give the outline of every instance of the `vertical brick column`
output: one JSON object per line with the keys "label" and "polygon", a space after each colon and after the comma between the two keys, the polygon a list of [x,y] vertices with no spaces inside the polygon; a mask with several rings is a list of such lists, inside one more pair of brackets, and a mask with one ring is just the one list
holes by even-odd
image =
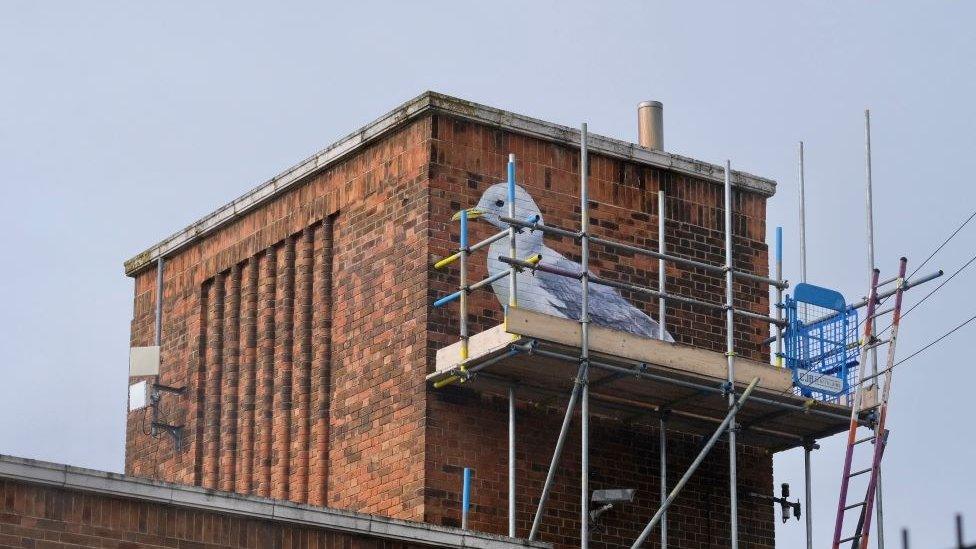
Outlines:
{"label": "vertical brick column", "polygon": [[311,359],[312,303],[313,232],[311,228],[306,228],[297,239],[296,246],[294,317],[294,353],[292,391],[291,452],[289,499],[304,504],[309,496],[307,491],[309,468],[310,395],[309,388]]}
{"label": "vertical brick column", "polygon": [[242,281],[240,348],[240,380],[237,431],[239,435],[239,444],[240,452],[237,464],[237,476],[236,491],[243,494],[250,494],[254,486],[255,425],[256,351],[257,292],[258,284],[258,258],[253,257],[244,264],[241,275]]}
{"label": "vertical brick column", "polygon": [[206,372],[207,338],[208,336],[211,284],[207,284],[201,288],[199,298],[199,308],[197,312],[198,335],[196,345],[194,370],[191,382],[193,389],[193,431],[194,435],[191,442],[193,460],[192,481],[195,486],[203,486],[203,466],[205,445],[204,441],[205,431],[205,409],[206,387],[207,383]]}
{"label": "vertical brick column", "polygon": [[327,505],[327,491],[329,436],[329,422],[331,363],[332,287],[333,219],[331,215],[319,226],[315,228],[314,247],[313,286],[312,331],[313,349],[310,384],[312,395],[312,431],[310,443],[309,503],[316,505]]}
{"label": "vertical brick column", "polygon": [[236,263],[231,269],[225,284],[225,291],[223,321],[223,358],[220,403],[220,423],[221,443],[219,459],[219,488],[224,491],[233,491],[235,487],[236,462],[238,449],[237,440],[238,387],[239,381],[239,337],[241,273],[240,266]]}
{"label": "vertical brick column", "polygon": [[220,423],[220,404],[223,350],[223,327],[225,275],[221,272],[215,276],[210,290],[205,367],[206,387],[204,398],[204,439],[203,486],[215,490],[218,484],[219,456],[221,440]]}
{"label": "vertical brick column", "polygon": [[275,316],[275,329],[276,333],[274,358],[275,380],[272,426],[273,448],[271,489],[271,497],[278,499],[287,499],[289,491],[291,402],[293,355],[294,281],[295,275],[295,240],[289,237],[281,249],[277,269],[277,286]]}
{"label": "vertical brick column", "polygon": [[270,498],[272,450],[273,436],[272,430],[274,378],[275,320],[276,273],[277,269],[277,249],[271,246],[261,258],[258,301],[259,311],[259,330],[257,360],[258,371],[256,409],[255,415],[257,420],[256,429],[259,445],[255,465],[258,475],[256,491],[257,495]]}

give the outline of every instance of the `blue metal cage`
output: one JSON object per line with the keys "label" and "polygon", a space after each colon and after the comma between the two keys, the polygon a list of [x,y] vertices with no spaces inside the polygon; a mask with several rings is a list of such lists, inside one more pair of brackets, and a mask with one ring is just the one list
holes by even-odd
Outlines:
{"label": "blue metal cage", "polygon": [[804,283],[796,285],[792,296],[787,296],[785,306],[788,325],[785,336],[785,354],[786,366],[792,370],[796,394],[828,402],[838,402],[841,397],[849,392],[854,380],[859,353],[857,332],[858,316],[856,309],[848,307],[842,294],[833,290]]}

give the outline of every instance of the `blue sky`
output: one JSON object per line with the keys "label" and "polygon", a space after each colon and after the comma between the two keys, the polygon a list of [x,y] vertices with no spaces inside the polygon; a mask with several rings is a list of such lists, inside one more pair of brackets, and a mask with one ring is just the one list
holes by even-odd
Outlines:
{"label": "blue sky", "polygon": [[[803,139],[807,150],[809,280],[857,297],[865,292],[867,267],[863,209],[863,108],[873,109],[877,262],[888,273],[904,254],[916,265],[976,208],[971,159],[976,119],[976,4],[963,2],[723,3],[433,2],[257,3],[7,2],[0,9],[0,160],[5,230],[0,231],[0,358],[0,452],[111,470],[122,469],[127,355],[132,283],[122,275],[121,261],[263,180],[423,90],[432,89],[573,127],[586,120],[591,132],[626,139],[635,137],[635,105],[646,98],[664,101],[667,149],[717,163],[729,157],[735,167],[779,180],[779,193],[769,202],[769,229],[785,226],[787,278],[798,280],[796,205],[796,142]],[[974,324],[904,366],[895,379],[890,420],[892,436],[885,460],[886,522],[891,543],[907,525],[917,546],[945,547],[953,542],[952,514],[961,511],[976,526],[975,445],[969,399],[976,375],[968,347],[976,335]],[[975,274],[967,270],[904,320],[900,349],[903,356],[976,313]],[[835,436],[814,457],[816,544],[827,544],[839,483],[843,441]],[[952,272],[976,252],[976,226],[967,227],[930,264]],[[802,452],[789,452],[776,457],[776,481],[802,486]],[[777,529],[781,547],[801,546],[802,525],[793,521]]]}

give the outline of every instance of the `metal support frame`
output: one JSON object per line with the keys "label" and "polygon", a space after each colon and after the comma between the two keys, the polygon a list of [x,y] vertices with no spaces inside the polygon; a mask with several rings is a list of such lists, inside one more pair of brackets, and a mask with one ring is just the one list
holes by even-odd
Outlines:
{"label": "metal support frame", "polygon": [[804,144],[800,140],[798,148],[798,163],[799,185],[798,211],[799,217],[799,238],[800,260],[801,282],[805,283],[807,279],[806,251],[805,212],[805,178],[804,155]]}
{"label": "metal support frame", "polygon": [[[510,387],[508,392],[509,407],[508,490],[508,531],[510,537],[516,537],[516,494],[515,413],[516,409],[514,388]],[[508,160],[507,169],[507,196],[509,216],[515,217],[516,156],[510,153]],[[514,265],[508,271],[509,281],[509,307],[517,307],[517,269]],[[510,226],[507,232],[509,240],[509,254],[512,259],[517,258],[516,230],[515,226]]]}
{"label": "metal support frame", "polygon": [[[775,254],[775,272],[776,280],[782,282],[783,255],[783,232],[782,227],[776,227]],[[784,367],[783,344],[783,328],[781,324],[775,324],[775,333],[776,343],[773,363],[780,367]],[[784,306],[783,303],[783,288],[780,286],[776,286],[775,294],[776,296],[775,311],[775,317],[777,321],[782,322]]]}
{"label": "metal support frame", "polygon": [[[632,545],[631,549],[637,549],[642,545],[666,511],[722,435],[729,427],[734,420],[735,416],[749,397],[759,382],[759,378],[753,378],[738,400],[734,401],[725,418],[715,431],[670,493],[667,498]],[[734,537],[732,542],[736,543]]]}
{"label": "metal support frame", "polygon": [[509,423],[508,458],[508,533],[509,537],[516,537],[516,437],[516,417],[515,388],[510,386],[508,390]]}
{"label": "metal support frame", "polygon": [[[868,246],[869,272],[873,271],[876,266],[875,255],[873,212],[873,192],[871,146],[870,111],[867,108],[864,112],[865,120],[865,155],[866,201],[867,240]],[[880,468],[878,472],[877,503],[878,525],[878,549],[884,549],[883,516],[881,481]],[[878,370],[877,349],[871,349],[872,376],[878,377]],[[872,337],[876,337],[876,325]]]}
{"label": "metal support frame", "polygon": [[163,292],[163,282],[164,260],[161,255],[156,262],[157,269],[156,278],[156,289],[154,319],[154,346],[161,346],[162,324]]}
{"label": "metal support frame", "polygon": [[[668,412],[663,412],[659,420],[659,436],[660,440],[659,444],[660,462],[660,489],[661,507],[664,507],[667,502],[668,491],[667,476],[667,440],[666,429],[668,416]],[[661,548],[666,549],[668,537],[667,534],[667,513],[666,510],[662,513],[660,524],[661,524]]]}
{"label": "metal support frame", "polygon": [[581,363],[568,403],[546,478],[528,539],[533,541],[537,538],[543,514],[550,494],[551,488],[569,429],[578,396],[581,392],[580,387],[583,366]]}
{"label": "metal support frame", "polygon": [[581,387],[581,512],[580,516],[581,530],[581,549],[588,549],[589,545],[589,394],[588,380],[589,342],[588,330],[590,321],[589,316],[589,216],[588,193],[588,173],[587,126],[584,122],[581,127],[580,195],[581,207],[581,280],[582,290],[580,324],[581,328],[581,349],[580,360],[582,376],[580,381]]}
{"label": "metal support frame", "polygon": [[813,439],[809,439],[804,442],[804,464],[805,486],[805,523],[806,545],[807,549],[813,549],[813,531],[812,508],[812,487],[811,464],[811,456],[812,450],[820,448]]}
{"label": "metal support frame", "polygon": [[460,264],[459,289],[459,294],[460,320],[459,324],[460,338],[460,365],[462,372],[466,369],[466,365],[469,355],[469,338],[467,320],[467,314],[468,308],[467,304],[469,291],[467,287],[467,259],[469,254],[468,243],[468,214],[467,210],[460,210],[460,225],[459,260]]}
{"label": "metal support frame", "polygon": [[[662,257],[658,259],[658,290],[662,295],[659,299],[659,339],[664,340],[666,332],[666,298],[662,297],[666,294],[666,264],[664,258],[666,254],[666,211],[665,194],[663,190],[658,190],[658,251]],[[660,458],[660,489],[661,505],[663,506],[667,498],[667,436],[666,432],[667,418],[666,412],[660,416],[659,426],[660,430],[659,436],[660,440],[659,448]],[[667,549],[667,515],[665,511],[661,519],[661,549]]]}
{"label": "metal support frame", "polygon": [[159,403],[163,393],[172,394],[178,396],[182,396],[186,391],[186,387],[175,387],[155,383],[151,384],[150,403],[152,410],[152,416],[150,424],[150,432],[153,437],[157,436],[159,429],[169,434],[173,439],[175,451],[178,453],[182,451],[182,446],[184,430],[184,425],[178,425],[170,424],[159,421]]}
{"label": "metal support frame", "polygon": [[[694,391],[688,398],[711,394],[727,396],[730,412],[716,436],[727,434],[729,442],[732,548],[738,549],[738,528],[736,446],[736,431],[745,427],[758,433],[768,431],[751,426],[737,426],[734,413],[745,399],[737,399],[735,387],[735,316],[763,321],[775,327],[776,356],[782,355],[782,329],[785,324],[780,306],[783,290],[789,286],[782,278],[782,237],[778,230],[775,279],[733,269],[733,258],[731,161],[726,161],[724,186],[725,232],[725,260],[723,265],[714,265],[668,254],[666,243],[666,204],[663,190],[658,191],[658,241],[657,251],[608,240],[590,234],[589,218],[587,129],[583,123],[580,134],[580,196],[581,220],[579,232],[540,223],[538,216],[527,220],[515,219],[515,157],[510,154],[508,168],[509,215],[499,217],[509,228],[470,247],[467,238],[467,212],[460,211],[461,244],[457,253],[440,260],[434,266],[439,268],[459,260],[462,266],[458,292],[437,299],[435,307],[457,299],[461,300],[461,364],[445,378],[434,383],[437,388],[473,377],[484,367],[523,352],[577,362],[579,366],[528,537],[531,541],[537,538],[577,403],[581,409],[581,478],[580,547],[589,547],[589,437],[590,401],[589,370],[591,366],[619,375],[625,375],[687,387]],[[592,360],[589,355],[589,286],[591,282],[658,298],[660,334],[663,338],[667,328],[666,308],[670,301],[703,307],[724,313],[726,326],[727,383],[714,387],[670,378],[648,372],[642,366],[628,367]],[[508,276],[510,292],[509,307],[517,306],[517,275],[524,269],[537,270],[577,280],[582,286],[580,354],[576,357],[539,349],[535,344],[514,344],[510,350],[471,368],[467,368],[467,294]],[[606,279],[589,273],[590,243],[596,243],[610,249],[643,255],[658,260],[658,284],[656,289]],[[540,257],[521,259],[517,257],[516,234],[525,229],[577,240],[581,247],[581,268],[576,272],[542,263]],[[726,289],[724,302],[720,304],[667,293],[666,266],[667,261],[724,276]],[[474,283],[468,283],[466,263],[470,253],[506,236],[510,239],[509,254],[497,258],[510,267],[506,271]],[[734,307],[734,284],[737,279],[762,283],[776,288],[777,312],[773,317]],[[509,535],[515,536],[515,437],[514,389],[510,389],[509,476]],[[661,415],[660,447],[662,503],[666,503],[667,477],[666,433],[668,412],[697,419],[719,420],[657,408]],[[847,419],[839,414],[757,396],[754,401],[775,406],[787,413],[798,412],[821,415],[840,420]],[[770,431],[770,435],[795,440],[803,440],[798,436]],[[667,546],[666,524],[662,529],[661,545]]]}
{"label": "metal support frame", "polygon": [[[736,403],[735,386],[735,374],[734,323],[733,306],[734,294],[732,268],[732,203],[731,162],[726,160],[724,197],[725,217],[724,230],[725,234],[726,298],[726,347],[729,396],[728,395],[730,409],[734,409]],[[730,412],[728,425],[730,505],[730,533],[731,549],[738,549],[738,515],[736,441],[736,425],[734,412]]]}

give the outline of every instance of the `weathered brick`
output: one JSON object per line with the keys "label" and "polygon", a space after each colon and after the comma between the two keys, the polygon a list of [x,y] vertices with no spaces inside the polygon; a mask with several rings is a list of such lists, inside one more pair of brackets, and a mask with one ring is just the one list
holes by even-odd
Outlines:
{"label": "weathered brick", "polygon": [[[186,450],[177,454],[167,439],[152,440],[141,433],[141,413],[129,415],[126,473],[440,524],[459,523],[460,467],[474,467],[476,482],[472,526],[495,533],[506,532],[507,408],[504,403],[459,387],[435,392],[424,383],[437,349],[458,340],[457,309],[431,309],[432,298],[457,289],[457,271],[431,269],[431,261],[453,252],[458,244],[452,212],[474,204],[488,186],[504,179],[508,153],[518,154],[518,182],[533,194],[548,224],[579,228],[579,149],[433,112],[361,148],[166,259],[161,380],[190,388],[186,396],[165,400],[169,420],[187,425]],[[667,235],[670,252],[720,265],[724,260],[722,188],[711,181],[628,161],[593,154],[590,164],[591,223],[594,234],[644,247],[657,247],[657,191],[666,193]],[[592,487],[636,487],[638,500],[607,515],[593,539],[596,547],[628,543],[657,506],[657,424],[638,414],[626,424],[599,417],[593,427]],[[728,543],[727,450],[719,446],[669,514],[674,547],[724,546]],[[559,426],[564,399],[520,401],[518,443],[518,534],[527,534]],[[569,444],[543,525],[543,538],[565,548],[578,544],[579,445]],[[739,189],[734,191],[735,267],[762,275],[768,274],[764,196]],[[667,326],[678,342],[724,352],[724,324],[712,310],[669,302]],[[591,268],[604,277],[654,287],[658,261],[593,247]],[[666,272],[669,292],[719,302],[725,297],[722,276],[670,264]],[[131,344],[147,345],[152,339],[155,270],[136,273]],[[742,541],[751,548],[773,546],[773,513],[767,505],[746,500],[739,506]],[[772,489],[772,458],[759,449],[742,447],[739,474],[744,488],[767,493]],[[761,360],[768,356],[765,324],[738,318],[736,344],[739,354]],[[702,437],[673,430],[668,432],[672,479],[676,479],[700,447]],[[502,322],[502,309],[490,291],[470,296],[472,333]],[[759,283],[736,281],[736,307],[767,313],[769,292]],[[547,245],[578,262],[579,247],[566,239],[547,239]],[[657,302],[625,291],[623,296],[656,318]],[[472,280],[486,275],[485,255],[475,255],[469,266]],[[475,221],[471,241],[488,236],[496,229]]]}

